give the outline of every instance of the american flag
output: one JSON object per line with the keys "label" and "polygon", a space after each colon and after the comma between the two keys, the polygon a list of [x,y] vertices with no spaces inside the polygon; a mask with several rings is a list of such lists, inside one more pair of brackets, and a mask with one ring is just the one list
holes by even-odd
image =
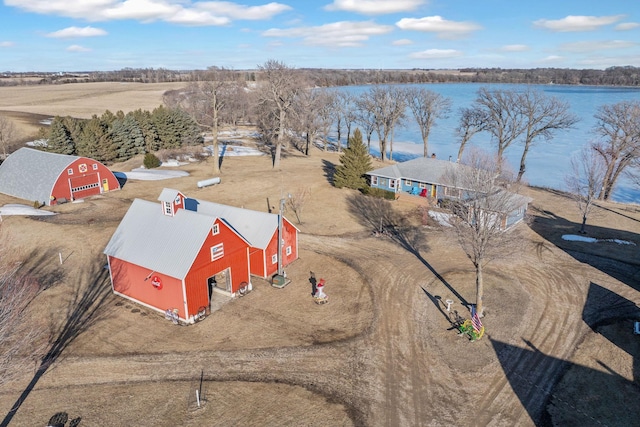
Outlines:
{"label": "american flag", "polygon": [[472,325],[474,329],[476,332],[480,332],[480,331],[483,326],[476,309],[475,305],[472,305],[471,310],[471,317]]}

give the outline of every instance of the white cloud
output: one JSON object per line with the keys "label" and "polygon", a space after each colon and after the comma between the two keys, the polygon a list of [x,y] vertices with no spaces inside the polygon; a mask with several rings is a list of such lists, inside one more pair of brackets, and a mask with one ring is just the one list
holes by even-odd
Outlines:
{"label": "white cloud", "polygon": [[555,55],[551,55],[542,59],[541,62],[558,62],[563,60],[564,58],[561,56]]}
{"label": "white cloud", "polygon": [[217,15],[228,17],[232,19],[253,20],[265,20],[270,19],[274,16],[281,13],[293,9],[289,6],[284,4],[274,2],[259,6],[247,6],[225,1],[213,1],[209,2],[203,2],[195,4],[197,8],[211,12]]}
{"label": "white cloud", "polygon": [[501,51],[510,52],[521,52],[530,50],[530,47],[526,45],[522,44],[513,44],[511,45],[506,45],[501,47],[500,49]]}
{"label": "white cloud", "polygon": [[413,41],[409,39],[400,39],[392,42],[392,45],[398,46],[407,45],[413,44]]}
{"label": "white cloud", "polygon": [[462,52],[457,50],[451,49],[430,49],[419,52],[415,52],[410,55],[411,58],[418,59],[442,59],[458,57],[462,56],[463,54]]}
{"label": "white cloud", "polygon": [[635,29],[639,27],[640,27],[640,23],[633,22],[630,22],[626,23],[621,23],[616,26],[615,25],[615,30],[621,31],[625,31]]}
{"label": "white cloud", "polygon": [[97,28],[88,26],[83,28],[77,27],[70,27],[47,34],[46,36],[52,38],[66,38],[89,37],[102,36],[107,35],[107,31]]}
{"label": "white cloud", "polygon": [[575,52],[591,52],[600,50],[623,49],[633,47],[639,44],[636,42],[621,40],[606,40],[604,41],[585,41],[561,44],[560,49],[564,51]]}
{"label": "white cloud", "polygon": [[533,22],[534,26],[540,27],[546,29],[557,32],[567,32],[590,31],[596,30],[604,26],[613,24],[624,18],[624,15],[617,15],[597,17],[595,16],[574,16],[570,15],[562,19],[556,20],[541,19]]}
{"label": "white cloud", "polygon": [[343,11],[354,12],[367,15],[386,14],[412,11],[427,2],[424,0],[334,0],[332,4],[326,6],[325,9],[331,11]]}
{"label": "white cloud", "polygon": [[429,16],[431,17],[415,18],[404,18],[397,22],[396,25],[403,30],[410,30],[426,32],[434,32],[441,38],[455,38],[468,35],[470,32],[481,29],[483,27],[471,22],[459,22],[446,20],[439,16]]}
{"label": "white cloud", "polygon": [[66,50],[70,52],[90,52],[91,50],[91,49],[78,45],[72,45],[66,48]]}
{"label": "white cloud", "polygon": [[14,46],[14,42],[8,41],[0,41],[0,47],[10,47]]}
{"label": "white cloud", "polygon": [[92,21],[127,20],[138,20],[144,22],[162,21],[184,25],[228,25],[233,19],[244,20],[252,20],[269,19],[275,15],[291,9],[290,6],[274,2],[259,6],[246,6],[232,2],[220,1],[195,1],[191,2],[180,0],[85,0],[79,1],[57,0],[5,0],[5,5],[40,14],[48,14]]}
{"label": "white cloud", "polygon": [[393,27],[384,25],[380,25],[370,21],[361,22],[347,21],[339,22],[312,27],[301,27],[286,29],[269,29],[261,34],[266,37],[279,37],[302,38],[305,44],[330,47],[353,47],[360,46],[372,36],[384,34],[391,32]]}

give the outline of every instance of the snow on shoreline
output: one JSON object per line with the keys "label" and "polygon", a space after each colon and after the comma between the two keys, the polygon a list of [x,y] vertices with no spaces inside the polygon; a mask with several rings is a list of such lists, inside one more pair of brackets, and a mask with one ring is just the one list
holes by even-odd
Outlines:
{"label": "snow on shoreline", "polygon": [[632,245],[636,246],[634,242],[617,239],[598,239],[591,237],[582,236],[576,235],[563,235],[561,239],[568,241],[576,241],[590,243],[607,242],[611,242],[623,245]]}

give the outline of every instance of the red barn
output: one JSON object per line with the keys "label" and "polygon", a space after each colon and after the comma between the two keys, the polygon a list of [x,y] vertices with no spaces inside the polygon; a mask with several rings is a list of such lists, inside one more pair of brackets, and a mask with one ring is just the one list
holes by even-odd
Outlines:
{"label": "red barn", "polygon": [[[160,204],[136,199],[121,222],[104,251],[108,259],[114,293],[159,311],[176,310],[180,319],[184,322],[191,323],[198,312],[210,305],[218,293],[234,296],[251,288],[250,276],[253,272],[252,255],[257,259],[256,264],[266,268],[258,272],[267,271],[265,264],[257,254],[261,252],[268,254],[268,243],[264,251],[254,246],[244,234],[268,223],[256,221],[263,213],[228,207],[228,211],[215,213],[213,208],[220,209],[225,206],[188,198],[176,190],[164,189],[159,198]],[[296,242],[282,248],[288,263],[297,257],[297,232],[282,237],[285,242]],[[275,270],[270,263],[268,271],[275,271],[277,267],[277,255]],[[276,217],[276,244],[277,240],[277,215],[268,214]],[[261,233],[251,234],[254,239],[259,237]],[[252,217],[255,221],[250,225],[246,224]]]}
{"label": "red barn", "polygon": [[[186,209],[222,218],[228,221],[238,233],[242,235],[250,244],[250,254],[251,274],[263,278],[268,278],[277,273],[278,265],[278,215],[193,199],[186,199]],[[283,216],[282,221],[282,266],[285,267],[298,258],[298,229]]]}
{"label": "red barn", "polygon": [[10,155],[0,166],[0,192],[6,194],[32,202],[37,201],[46,205],[51,205],[62,199],[75,200],[103,193],[108,191],[120,189],[120,185],[114,174],[100,162],[89,158],[52,153],[25,147],[18,150]]}

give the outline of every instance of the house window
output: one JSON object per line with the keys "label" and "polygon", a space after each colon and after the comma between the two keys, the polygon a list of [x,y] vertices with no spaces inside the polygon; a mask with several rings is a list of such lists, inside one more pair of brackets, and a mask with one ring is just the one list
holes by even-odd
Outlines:
{"label": "house window", "polygon": [[172,210],[172,206],[170,202],[164,202],[164,206],[165,214],[170,215],[172,215],[173,211]]}
{"label": "house window", "polygon": [[389,182],[389,188],[395,188],[396,180],[394,179],[390,179]]}
{"label": "house window", "polygon": [[219,234],[219,223],[218,225],[217,223],[213,225],[212,230],[212,235],[216,235]]}
{"label": "house window", "polygon": [[93,164],[92,167],[93,170],[98,170],[98,164]]}
{"label": "house window", "polygon": [[292,251],[292,250],[291,246],[287,246],[286,249],[286,254],[287,256],[291,255]]}
{"label": "house window", "polygon": [[211,247],[211,261],[214,261],[219,259],[223,257],[224,255],[224,251],[223,243],[218,244]]}
{"label": "house window", "polygon": [[180,205],[181,203],[181,199],[180,195],[177,195],[174,202],[176,205]]}
{"label": "house window", "polygon": [[73,175],[73,168],[72,170],[71,168],[67,170],[68,175]]}
{"label": "house window", "polygon": [[420,187],[422,189],[427,188],[427,184],[423,183],[419,183],[419,189]]}
{"label": "house window", "polygon": [[412,186],[412,181],[408,179],[405,179],[405,185],[408,186]]}
{"label": "house window", "polygon": [[371,179],[371,185],[373,186],[377,186],[378,184],[378,177],[376,176],[372,176]]}
{"label": "house window", "polygon": [[276,264],[277,262],[277,254],[273,254],[275,255],[272,255],[271,260],[272,264]]}

